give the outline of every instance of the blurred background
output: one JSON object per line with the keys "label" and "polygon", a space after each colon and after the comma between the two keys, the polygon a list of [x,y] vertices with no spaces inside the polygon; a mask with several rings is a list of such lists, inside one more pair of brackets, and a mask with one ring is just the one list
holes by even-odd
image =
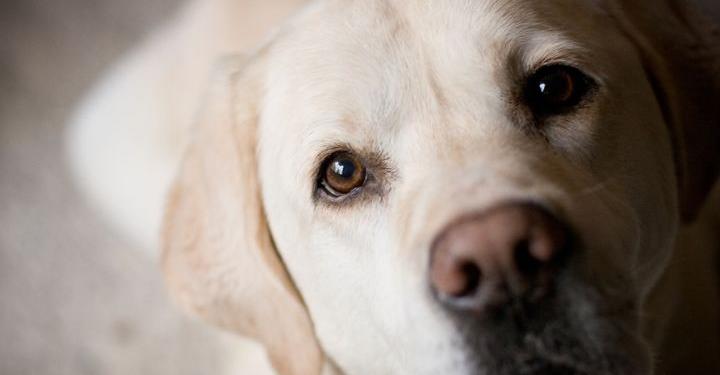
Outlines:
{"label": "blurred background", "polygon": [[0,375],[40,374],[210,374],[222,372],[224,352],[232,339],[201,324],[184,318],[168,300],[157,264],[146,254],[135,250],[130,242],[118,234],[87,205],[71,179],[65,157],[63,129],[80,99],[113,63],[166,20],[173,17],[182,2],[175,0],[0,0]]}
{"label": "blurred background", "polygon": [[[201,324],[184,318],[168,301],[157,266],[152,259],[132,249],[133,245],[117,233],[91,210],[73,184],[65,162],[63,129],[78,101],[109,66],[145,36],[174,15],[182,1],[174,0],[0,0],[0,374],[208,374],[221,372],[222,354],[234,340]],[[697,0],[708,13],[720,20],[720,0]]]}

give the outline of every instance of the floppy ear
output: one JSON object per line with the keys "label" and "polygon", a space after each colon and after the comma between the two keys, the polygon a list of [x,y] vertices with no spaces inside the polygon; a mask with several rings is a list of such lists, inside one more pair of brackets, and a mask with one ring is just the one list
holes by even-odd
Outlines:
{"label": "floppy ear", "polygon": [[641,53],[645,67],[674,138],[675,154],[682,217],[686,222],[694,219],[717,178],[720,170],[720,31],[692,7],[689,0],[614,0],[612,4],[612,12],[629,38],[635,43]]}
{"label": "floppy ear", "polygon": [[310,318],[274,247],[264,215],[258,178],[256,157],[257,109],[261,94],[261,64],[254,63],[244,69],[240,58],[226,61],[214,79],[199,117],[167,206],[164,227],[163,266],[168,284],[175,297],[188,309],[211,322],[240,334],[252,337],[264,344],[274,367],[283,375],[319,375],[324,359],[316,340]]}

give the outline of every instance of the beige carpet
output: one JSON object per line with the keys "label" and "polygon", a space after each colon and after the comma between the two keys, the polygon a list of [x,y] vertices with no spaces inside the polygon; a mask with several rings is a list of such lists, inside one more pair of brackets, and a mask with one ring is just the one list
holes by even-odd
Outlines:
{"label": "beige carpet", "polygon": [[[161,20],[171,16],[178,0],[0,0],[0,375],[34,374],[74,375],[93,374],[211,374],[219,372],[220,355],[216,337],[208,328],[181,318],[167,301],[158,271],[149,259],[141,256],[88,208],[70,180],[63,158],[63,127],[79,98],[112,62]],[[709,11],[720,16],[720,0],[707,0]]]}

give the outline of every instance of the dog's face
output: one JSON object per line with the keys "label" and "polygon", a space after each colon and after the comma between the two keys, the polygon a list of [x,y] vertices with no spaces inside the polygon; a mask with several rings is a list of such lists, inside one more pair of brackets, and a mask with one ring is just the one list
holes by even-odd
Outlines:
{"label": "dog's face", "polygon": [[[649,345],[642,337],[641,306],[668,262],[678,218],[677,133],[668,105],[646,56],[622,24],[603,2],[519,1],[329,1],[310,6],[229,88],[232,94],[223,98],[233,125],[207,125],[191,150],[170,206],[167,255],[170,278],[186,301],[207,317],[264,340],[281,372],[303,374],[319,354],[302,357],[299,351],[281,343],[296,324],[301,334],[289,334],[296,343],[317,341],[328,361],[347,374],[639,374],[651,371]],[[225,121],[222,114],[209,122]]]}

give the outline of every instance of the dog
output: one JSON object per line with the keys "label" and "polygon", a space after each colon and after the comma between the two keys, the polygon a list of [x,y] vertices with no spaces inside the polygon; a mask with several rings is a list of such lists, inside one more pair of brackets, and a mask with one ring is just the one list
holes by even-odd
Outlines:
{"label": "dog", "polygon": [[[250,2],[217,0],[193,3],[180,19],[132,56],[86,104],[71,131],[73,163],[87,189],[108,213],[151,248],[155,231],[162,225],[162,265],[170,290],[183,307],[212,323],[262,343],[275,370],[281,375],[436,374],[720,374],[720,343],[716,198],[710,198],[720,164],[720,32],[687,3],[677,0],[490,1],[349,0]],[[280,24],[263,42],[246,37],[247,23]],[[227,52],[218,64],[205,91],[200,89],[206,69]],[[158,106],[158,98],[180,98]]]}

